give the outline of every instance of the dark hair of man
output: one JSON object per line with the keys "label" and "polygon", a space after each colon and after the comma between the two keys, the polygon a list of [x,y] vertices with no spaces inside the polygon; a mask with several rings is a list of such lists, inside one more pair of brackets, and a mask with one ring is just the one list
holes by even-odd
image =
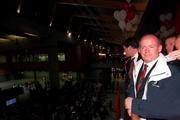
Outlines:
{"label": "dark hair of man", "polygon": [[126,48],[130,46],[134,48],[138,48],[138,42],[136,38],[134,37],[130,37],[126,39],[123,45],[123,46],[127,47]]}
{"label": "dark hair of man", "polygon": [[174,34],[168,35],[169,36],[165,37],[165,40],[169,38],[174,37],[176,38],[178,34],[176,33],[172,33]]}

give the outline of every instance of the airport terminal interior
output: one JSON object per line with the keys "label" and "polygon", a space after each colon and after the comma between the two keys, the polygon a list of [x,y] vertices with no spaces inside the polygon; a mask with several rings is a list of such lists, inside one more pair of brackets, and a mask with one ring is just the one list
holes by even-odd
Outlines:
{"label": "airport terminal interior", "polygon": [[175,29],[180,29],[180,24],[176,21],[180,20],[180,2],[177,0],[165,1],[167,0],[1,0],[0,3],[0,91],[0,120],[127,120],[124,107],[125,89],[124,68],[126,59],[123,53],[123,43],[128,37],[135,36],[138,38],[147,33],[155,34],[163,38],[164,37],[175,32]]}

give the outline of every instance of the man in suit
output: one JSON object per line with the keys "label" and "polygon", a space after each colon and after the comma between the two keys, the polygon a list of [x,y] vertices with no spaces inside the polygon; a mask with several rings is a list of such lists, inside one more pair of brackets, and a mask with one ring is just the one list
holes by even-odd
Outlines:
{"label": "man in suit", "polygon": [[[166,119],[170,119],[174,120],[176,119],[180,119],[180,86],[180,79],[179,81],[180,75],[180,71],[176,66],[172,64],[168,64],[166,59],[164,55],[161,53],[162,47],[162,46],[159,40],[155,35],[150,34],[143,36],[139,42],[139,51],[142,57],[142,60],[137,63],[135,68],[133,72],[133,75],[134,85],[130,85],[134,88],[130,90],[135,96],[125,98],[125,106],[127,110],[129,115],[137,114],[140,117],[139,120],[149,120]],[[141,85],[138,91],[137,90],[135,86],[139,83],[139,72],[143,65],[144,63],[148,66],[146,71],[145,76],[142,80]]]}
{"label": "man in suit", "polygon": [[132,81],[132,71],[134,68],[134,67],[136,64],[140,59],[140,57],[138,51],[138,42],[136,38],[134,37],[130,37],[126,39],[123,45],[124,52],[125,58],[126,56],[125,69],[125,90],[129,91],[128,90],[128,88],[130,81],[131,79]]}
{"label": "man in suit", "polygon": [[[133,84],[133,79],[132,72],[136,64],[141,58],[138,52],[138,42],[136,38],[134,37],[131,37],[127,38],[123,44],[124,54],[126,58],[125,65],[124,69],[125,67],[125,97],[130,96],[132,96],[129,91],[131,91],[130,89],[130,85],[131,81]],[[129,120],[130,118],[127,113],[128,112],[125,112],[125,116],[124,116],[126,120]]]}

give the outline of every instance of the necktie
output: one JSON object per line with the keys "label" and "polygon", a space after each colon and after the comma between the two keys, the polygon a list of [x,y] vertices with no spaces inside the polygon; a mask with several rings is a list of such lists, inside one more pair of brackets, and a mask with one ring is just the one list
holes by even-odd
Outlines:
{"label": "necktie", "polygon": [[141,87],[143,80],[144,79],[146,74],[147,68],[148,67],[147,64],[144,64],[142,69],[140,70],[138,79],[136,85],[136,89],[137,93],[138,93]]}
{"label": "necktie", "polygon": [[128,73],[129,78],[132,79],[133,79],[133,73],[134,63],[134,59],[135,58],[131,59],[130,67]]}

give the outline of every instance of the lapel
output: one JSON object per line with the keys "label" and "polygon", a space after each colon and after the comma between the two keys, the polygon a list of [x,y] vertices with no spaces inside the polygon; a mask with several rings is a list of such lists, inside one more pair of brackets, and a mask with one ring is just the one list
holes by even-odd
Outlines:
{"label": "lapel", "polygon": [[128,58],[127,59],[125,63],[125,69],[126,73],[128,73],[130,66],[131,62],[131,58],[130,57]]}
{"label": "lapel", "polygon": [[142,59],[142,58],[139,52],[138,53],[137,61],[135,62],[137,62]]}
{"label": "lapel", "polygon": [[135,66],[133,70],[133,75],[134,85],[136,85],[137,79],[139,72],[140,69],[143,63],[143,60],[141,58],[139,61],[135,63]]}

